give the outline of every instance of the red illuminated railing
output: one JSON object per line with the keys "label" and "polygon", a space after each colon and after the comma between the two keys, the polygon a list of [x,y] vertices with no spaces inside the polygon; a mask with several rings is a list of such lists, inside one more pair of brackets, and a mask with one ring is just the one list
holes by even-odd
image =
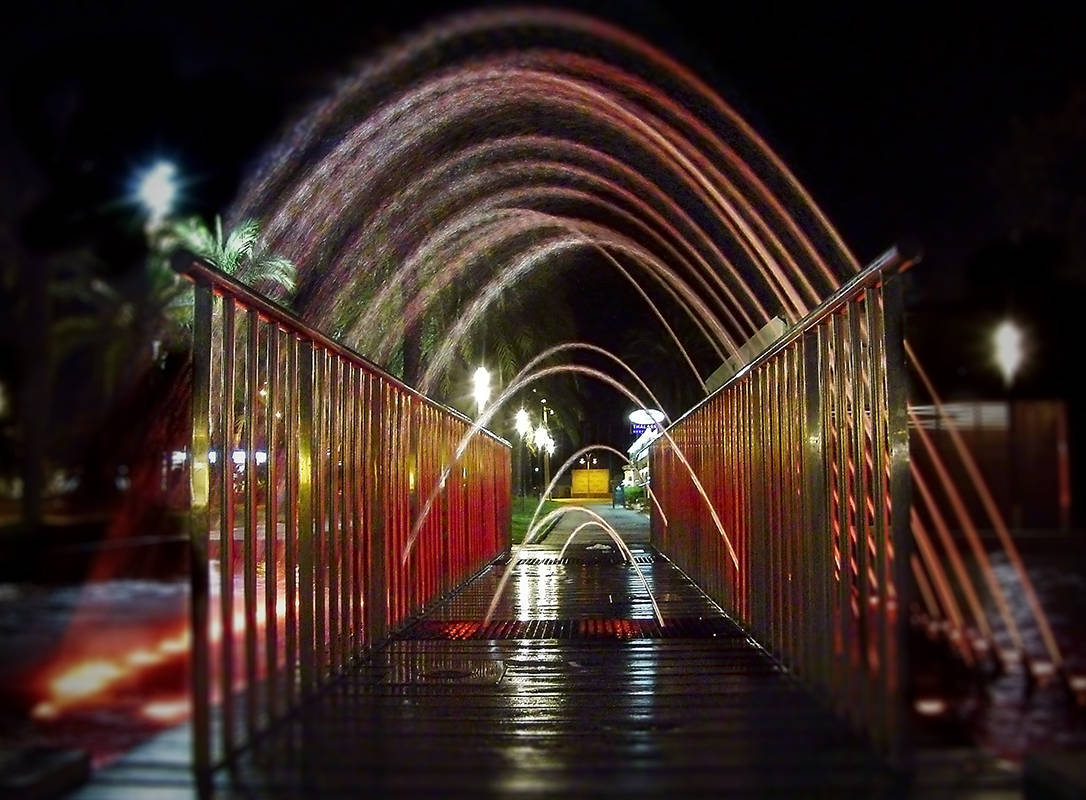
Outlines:
{"label": "red illuminated railing", "polygon": [[[457,412],[434,403],[348,349],[313,330],[285,310],[204,263],[179,258],[174,267],[194,282],[192,437],[189,459],[191,475],[192,631],[194,764],[206,790],[209,771],[327,682],[367,648],[378,643],[437,598],[460,585],[510,546],[510,449],[508,443],[488,433],[476,436],[446,478],[442,477],[471,422]],[[406,561],[402,556],[421,502],[439,484],[441,488]]]}
{"label": "red illuminated railing", "polygon": [[[660,505],[652,511],[653,542],[750,630],[751,634],[808,683],[833,700],[834,706],[888,754],[900,755],[904,749],[906,611],[911,550],[909,531],[910,494],[905,368],[900,287],[890,276],[909,262],[893,249],[858,275],[721,388],[671,426],[669,436],[656,440],[651,453],[651,487]],[[679,448],[702,483],[736,555],[734,559],[720,530],[674,449]]]}

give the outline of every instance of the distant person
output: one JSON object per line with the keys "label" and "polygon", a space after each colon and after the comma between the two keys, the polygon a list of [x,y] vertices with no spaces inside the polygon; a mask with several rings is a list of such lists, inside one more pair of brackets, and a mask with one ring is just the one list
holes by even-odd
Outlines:
{"label": "distant person", "polygon": [[616,505],[620,505],[624,506],[624,486],[620,482],[614,489],[612,493],[612,509],[616,508]]}

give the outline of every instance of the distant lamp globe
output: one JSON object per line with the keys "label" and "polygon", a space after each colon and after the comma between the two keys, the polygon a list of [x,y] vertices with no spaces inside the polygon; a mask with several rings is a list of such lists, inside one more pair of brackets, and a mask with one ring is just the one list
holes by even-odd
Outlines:
{"label": "distant lamp globe", "polygon": [[1024,335],[1022,329],[1012,320],[1007,319],[1000,323],[995,329],[992,339],[994,360],[1000,371],[1007,386],[1011,385],[1016,375],[1024,362]]}
{"label": "distant lamp globe", "polygon": [[481,412],[490,398],[490,373],[485,367],[479,366],[473,374],[473,395],[479,412]]}
{"label": "distant lamp globe", "polygon": [[532,427],[529,415],[527,411],[522,408],[516,412],[514,424],[516,432],[524,439],[531,433]]}
{"label": "distant lamp globe", "polygon": [[174,163],[167,161],[158,161],[136,176],[135,197],[147,215],[149,226],[157,226],[173,211],[179,192],[177,167]]}

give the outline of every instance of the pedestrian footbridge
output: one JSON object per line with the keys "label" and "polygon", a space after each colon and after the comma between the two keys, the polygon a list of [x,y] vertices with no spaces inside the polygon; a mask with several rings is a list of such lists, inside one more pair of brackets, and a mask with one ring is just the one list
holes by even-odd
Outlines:
{"label": "pedestrian footbridge", "polygon": [[602,504],[568,512],[525,546],[510,546],[510,450],[507,442],[422,396],[228,277],[196,262],[178,265],[195,285],[190,470],[192,720],[97,774],[81,798],[204,796],[240,797],[429,796],[899,796],[922,788],[924,796],[954,796],[962,762],[924,762],[910,739],[907,613],[914,573],[900,291],[893,277],[908,261],[894,250],[851,280],[768,351],[676,423],[654,444],[650,515]]}

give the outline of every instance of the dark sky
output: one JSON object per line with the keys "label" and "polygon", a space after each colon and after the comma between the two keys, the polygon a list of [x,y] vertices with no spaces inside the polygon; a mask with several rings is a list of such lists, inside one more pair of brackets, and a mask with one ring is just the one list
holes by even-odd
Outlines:
{"label": "dark sky", "polygon": [[[929,294],[941,291],[979,245],[1008,231],[990,177],[992,164],[1006,146],[1014,126],[1061,109],[1074,86],[1086,86],[1080,30],[1057,4],[1033,3],[1010,12],[981,6],[971,12],[911,4],[870,4],[856,9],[818,3],[803,10],[767,3],[629,2],[564,2],[594,12],[637,32],[691,66],[747,117],[786,161],[843,234],[861,261],[868,261],[904,235],[919,241],[928,253],[920,274]],[[176,159],[189,178],[188,210],[208,216],[229,206],[243,175],[280,130],[368,53],[442,13],[471,3],[394,2],[380,5],[315,0],[284,10],[271,3],[217,3],[201,0],[166,5],[113,0],[95,4],[46,1],[24,5],[3,33],[0,214],[35,249],[96,240],[127,224],[131,235],[117,239],[117,263],[138,261],[123,244],[141,245],[135,215],[120,202],[133,169],[162,154]]]}
{"label": "dark sky", "polygon": [[[953,16],[914,5],[873,4],[858,12],[821,4],[801,11],[765,4],[721,4],[711,16],[701,2],[566,3],[594,10],[647,36],[701,73],[748,117],[793,168],[865,261],[904,233],[921,239],[931,252],[957,254],[990,233],[992,214],[986,166],[1008,136],[1012,124],[1061,107],[1071,86],[1086,75],[1077,28],[1055,5],[1029,4],[1030,14],[987,10]],[[314,1],[283,12],[272,4],[187,2],[149,11],[156,4],[117,2],[66,4],[48,0],[24,8],[4,47],[5,102],[18,150],[5,135],[5,159],[29,159],[68,198],[54,201],[74,216],[117,197],[130,168],[158,153],[171,154],[196,178],[189,198],[194,209],[208,213],[227,206],[246,167],[277,130],[361,56],[454,4],[403,1],[386,5],[380,17],[365,4]]]}
{"label": "dark sky", "polygon": [[[835,221],[862,260],[873,256],[900,234],[912,234],[937,251],[963,247],[988,233],[991,211],[985,166],[1008,136],[1012,123],[1061,107],[1072,83],[1084,81],[1084,64],[1077,26],[1054,6],[1031,4],[1012,13],[988,9],[972,14],[925,11],[922,6],[873,4],[858,12],[821,4],[800,12],[771,4],[722,4],[709,16],[705,4],[673,0],[659,3],[567,3],[593,9],[649,37],[700,72],[749,118],[792,167]],[[111,187],[121,192],[127,170],[157,153],[173,154],[197,179],[189,199],[197,211],[212,212],[228,204],[245,167],[283,124],[358,58],[453,4],[397,2],[378,16],[365,4],[313,1],[282,12],[273,4],[188,2],[150,11],[157,4],[118,2],[66,4],[48,0],[23,9],[23,20],[8,28],[5,46],[6,106],[22,155],[5,143],[5,158],[30,158],[55,186],[79,190],[62,205],[77,214],[81,204],[108,203]]]}

